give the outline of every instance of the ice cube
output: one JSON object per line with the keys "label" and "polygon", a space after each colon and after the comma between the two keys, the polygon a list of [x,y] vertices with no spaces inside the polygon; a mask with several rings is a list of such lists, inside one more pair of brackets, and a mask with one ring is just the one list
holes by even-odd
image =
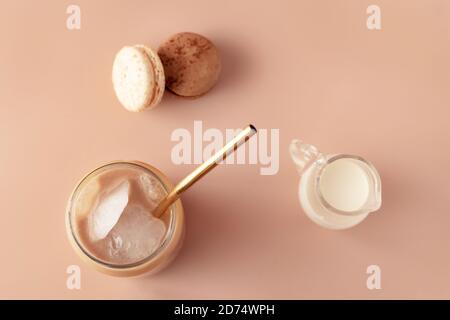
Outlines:
{"label": "ice cube", "polygon": [[91,230],[90,234],[93,241],[97,241],[105,238],[118,222],[128,203],[130,184],[127,179],[100,199],[97,206],[90,216],[90,222]]}
{"label": "ice cube", "polygon": [[158,179],[150,175],[146,174],[143,174],[139,176],[139,184],[142,190],[145,194],[150,203],[155,205],[159,203],[166,195],[166,192],[161,183]]}
{"label": "ice cube", "polygon": [[149,256],[158,248],[162,241],[166,232],[166,228],[162,220],[153,217],[150,212],[140,205],[134,204],[129,204],[118,222],[104,240],[107,254],[109,255],[108,260],[117,263],[127,264],[139,261]]}
{"label": "ice cube", "polygon": [[100,188],[99,180],[95,177],[86,182],[83,188],[80,189],[78,196],[74,204],[74,213],[76,213],[77,219],[81,219],[86,217],[90,212],[95,205],[98,200],[98,196]]}

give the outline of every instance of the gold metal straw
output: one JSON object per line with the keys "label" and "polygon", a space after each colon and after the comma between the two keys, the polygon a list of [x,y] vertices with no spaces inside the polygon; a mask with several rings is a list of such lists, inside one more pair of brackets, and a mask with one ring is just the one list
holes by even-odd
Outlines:
{"label": "gold metal straw", "polygon": [[250,124],[231,140],[225,146],[197,168],[177,184],[173,190],[162,200],[152,214],[158,218],[165,213],[172,203],[174,203],[179,198],[181,193],[187,189],[211,170],[214,168],[230,154],[236,150],[241,145],[257,132],[257,130],[254,126]]}

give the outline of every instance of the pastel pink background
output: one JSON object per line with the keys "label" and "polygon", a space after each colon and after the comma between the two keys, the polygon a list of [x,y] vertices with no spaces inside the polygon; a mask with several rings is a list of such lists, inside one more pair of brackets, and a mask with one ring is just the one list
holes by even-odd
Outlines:
{"label": "pastel pink background", "polygon": [[[450,298],[450,171],[448,167],[450,160],[450,2],[444,0],[426,1],[396,0],[286,1],[76,1],[82,12],[81,31],[66,30],[66,8],[72,1],[2,1],[0,8],[0,196],[0,298],[143,298],[152,299],[281,298],[293,299],[316,298]],[[218,168],[182,196],[188,224],[184,249],[170,267],[154,277],[131,279],[113,278],[93,271],[80,261],[66,239],[64,216],[66,202],[79,177],[104,162],[117,159],[142,160],[162,169],[175,183],[195,166],[172,164],[170,133],[177,128],[193,128],[193,120],[203,120],[204,128],[238,128],[250,122],[261,128],[280,128],[280,170],[276,176],[261,176],[257,165],[226,166]],[[223,74],[216,88],[199,99],[182,99],[167,93],[159,108],[135,115],[122,109],[114,95],[110,78],[113,56],[122,46],[143,43],[155,48],[167,37],[179,31],[193,31],[206,35],[218,45],[223,59]],[[353,229],[339,232],[322,229],[304,216],[297,198],[298,175],[287,153],[288,142],[295,137],[314,144],[324,151],[359,154],[373,162],[383,178],[383,208]],[[372,3],[382,7],[382,31],[369,31],[366,27],[366,7]],[[66,268],[73,263],[82,266],[82,287],[79,291],[66,289]],[[382,268],[382,290],[366,289],[366,268],[373,263]]]}

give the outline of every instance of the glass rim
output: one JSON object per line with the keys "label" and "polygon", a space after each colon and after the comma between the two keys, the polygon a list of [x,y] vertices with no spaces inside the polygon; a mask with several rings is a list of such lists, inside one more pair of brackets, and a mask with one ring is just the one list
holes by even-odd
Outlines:
{"label": "glass rim", "polygon": [[99,171],[103,170],[108,167],[118,165],[122,165],[133,166],[146,171],[158,180],[163,187],[166,193],[170,192],[166,183],[153,171],[149,168],[155,169],[162,175],[164,174],[157,169],[147,164],[136,161],[128,161],[121,160],[109,162],[98,167],[87,173],[78,183],[74,189],[70,197],[67,212],[68,223],[70,230],[70,234],[76,245],[84,255],[94,262],[104,267],[119,270],[125,270],[141,266],[152,260],[156,257],[166,248],[173,236],[176,216],[174,213],[175,207],[175,203],[170,206],[170,219],[169,226],[166,232],[164,239],[157,249],[148,256],[135,262],[126,264],[120,264],[110,263],[96,257],[87,250],[77,236],[74,227],[72,219],[73,217],[73,208],[74,198],[82,185],[93,175]]}

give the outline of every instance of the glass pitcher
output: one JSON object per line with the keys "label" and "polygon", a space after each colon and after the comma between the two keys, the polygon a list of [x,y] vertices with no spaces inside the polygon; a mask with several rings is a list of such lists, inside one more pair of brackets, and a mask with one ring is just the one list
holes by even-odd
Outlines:
{"label": "glass pitcher", "polygon": [[302,208],[309,218],[321,226],[331,229],[346,229],[356,225],[366,218],[368,214],[379,209],[381,205],[381,182],[379,174],[373,165],[359,156],[340,154],[324,154],[319,152],[317,148],[298,140],[293,140],[289,147],[290,154],[301,176],[299,187],[299,197]]}

